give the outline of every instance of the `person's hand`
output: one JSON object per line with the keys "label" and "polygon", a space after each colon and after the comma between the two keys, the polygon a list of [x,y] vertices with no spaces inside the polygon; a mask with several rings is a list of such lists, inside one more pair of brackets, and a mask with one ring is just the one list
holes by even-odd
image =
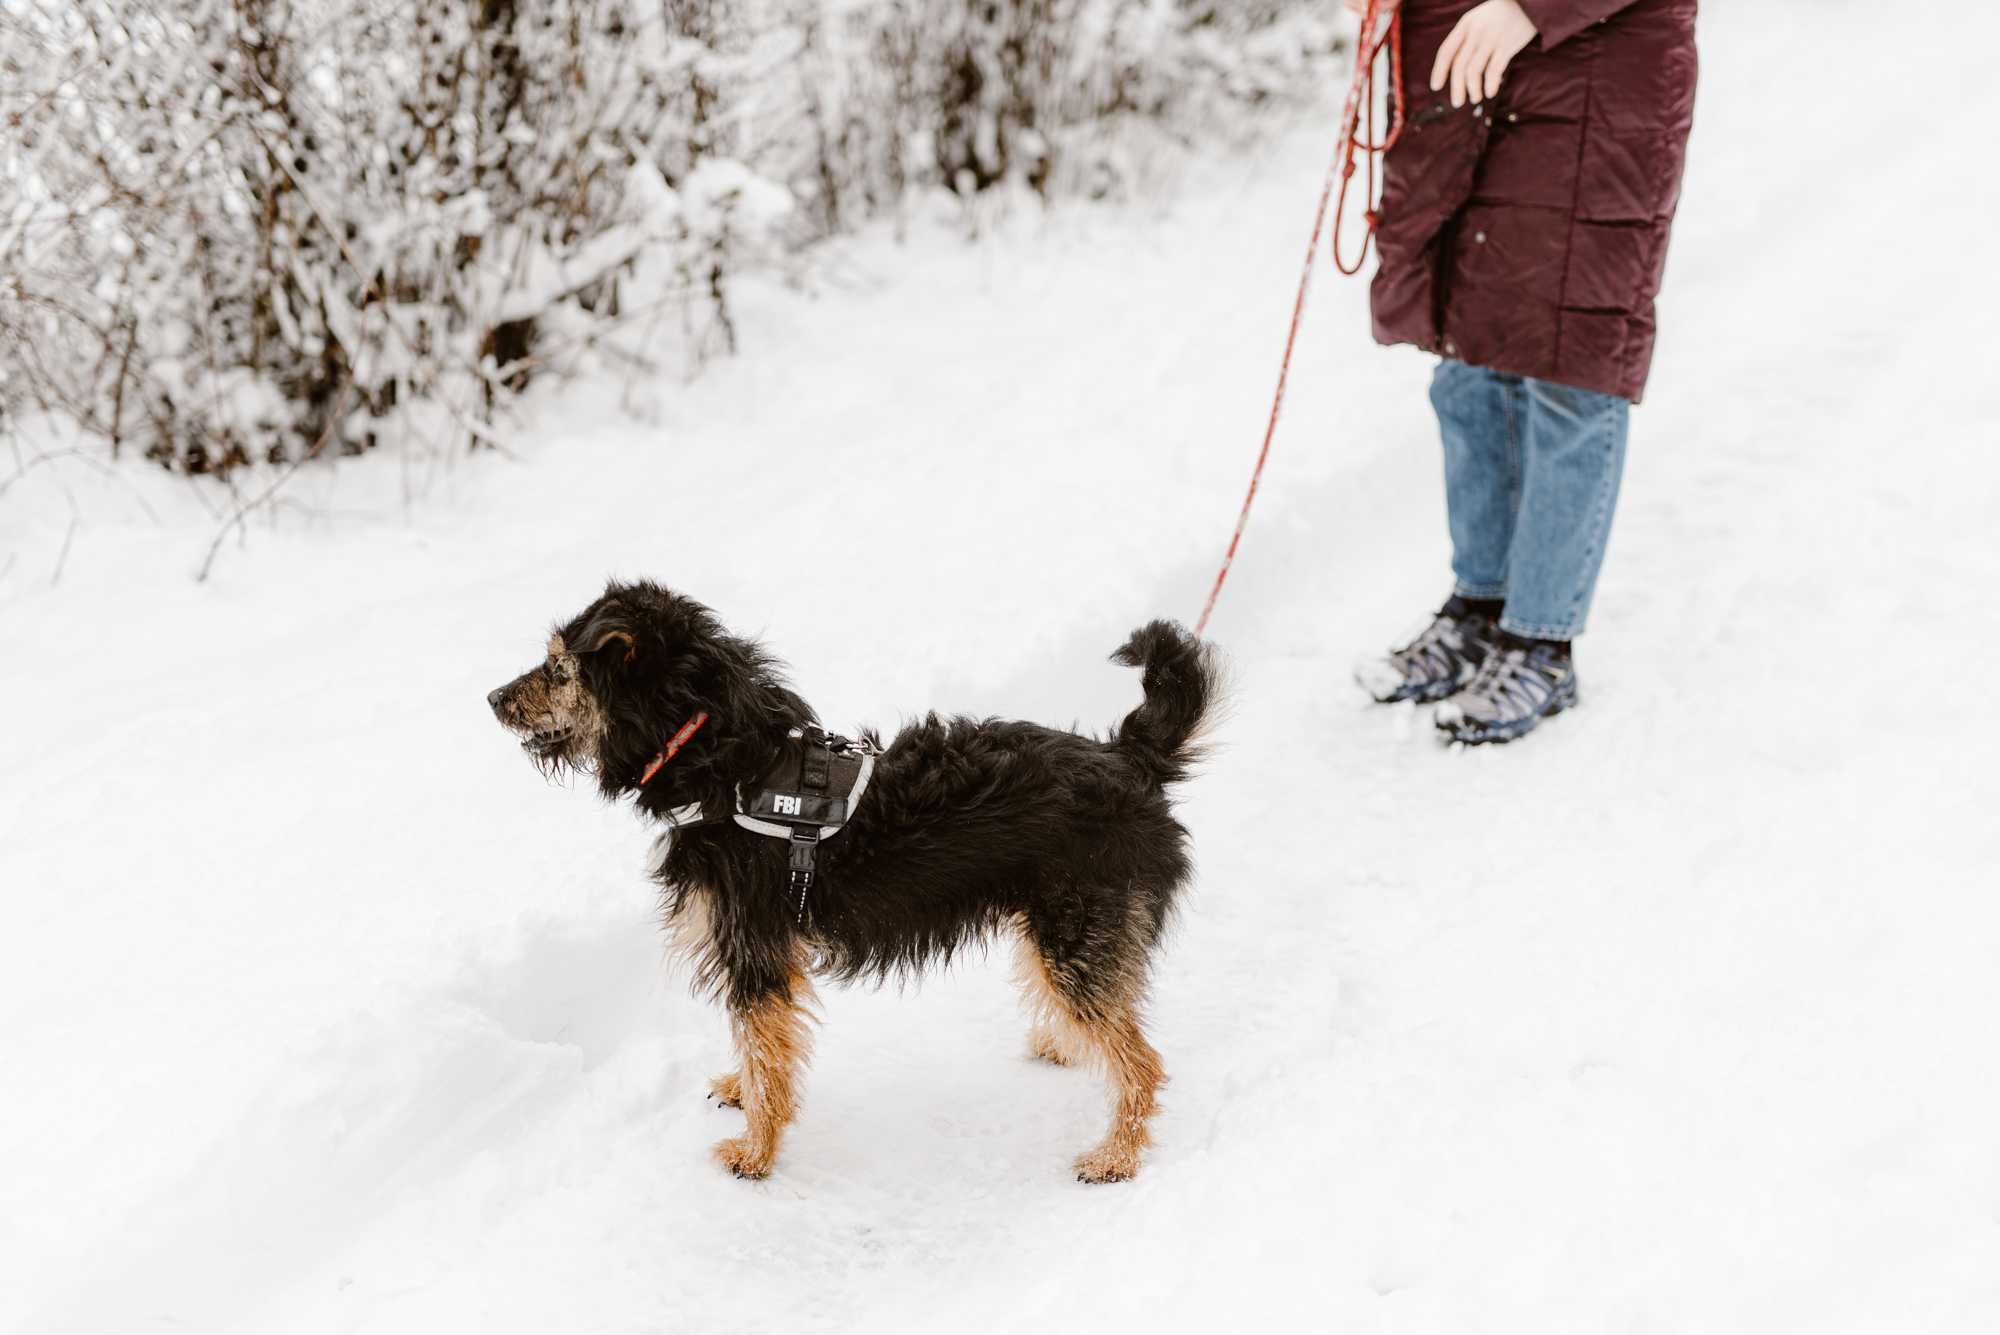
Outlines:
{"label": "person's hand", "polygon": [[1437,91],[1450,84],[1452,106],[1459,107],[1468,101],[1480,102],[1497,94],[1509,63],[1537,34],[1537,29],[1516,0],[1486,0],[1461,18],[1440,49],[1431,74],[1431,90]]}

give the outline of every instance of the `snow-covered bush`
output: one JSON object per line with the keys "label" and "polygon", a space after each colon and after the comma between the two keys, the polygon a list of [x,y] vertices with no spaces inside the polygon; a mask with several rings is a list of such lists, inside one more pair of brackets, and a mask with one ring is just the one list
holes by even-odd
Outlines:
{"label": "snow-covered bush", "polygon": [[709,352],[734,345],[726,298],[733,273],[890,209],[918,188],[974,193],[1011,180],[1050,194],[1115,192],[1130,177],[1131,128],[1182,141],[1219,123],[1221,111],[1298,91],[1333,38],[1318,5],[1272,0],[1227,5],[1193,0],[424,0],[0,0],[0,420],[38,410],[64,415],[105,441],[194,473],[366,448],[386,433],[484,440],[497,404],[621,319],[635,260],[667,283],[646,301],[680,300],[711,312]]}
{"label": "snow-covered bush", "polygon": [[963,195],[1015,180],[1048,195],[1116,195],[1143,175],[1146,156],[1161,140],[1182,145],[1245,125],[1247,112],[1302,95],[1325,70],[1340,37],[1330,5],[1281,0],[983,0],[816,0],[800,27],[802,50],[790,69],[811,141],[771,164],[829,231],[897,204],[913,186],[938,185]]}
{"label": "snow-covered bush", "polygon": [[0,175],[7,188],[0,263],[15,278],[0,307],[0,339],[44,355],[8,370],[6,403],[60,408],[117,443],[139,439],[150,456],[195,473],[337,445],[363,449],[386,418],[417,402],[477,438],[496,398],[536,368],[541,320],[559,310],[616,313],[616,276],[639,252],[682,235],[653,146],[676,132],[670,83],[695,57],[640,0],[498,0],[410,5],[391,0],[194,0],[174,10],[113,0],[77,5],[39,0],[7,10],[0,76],[16,94]]}

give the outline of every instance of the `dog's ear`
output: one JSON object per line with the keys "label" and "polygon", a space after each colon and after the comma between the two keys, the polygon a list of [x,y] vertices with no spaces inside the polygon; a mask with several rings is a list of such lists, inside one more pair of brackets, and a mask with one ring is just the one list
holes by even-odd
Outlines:
{"label": "dog's ear", "polygon": [[622,608],[615,604],[608,604],[593,611],[578,632],[571,650],[578,654],[593,654],[614,646],[623,646],[623,661],[629,661],[635,656],[637,647],[636,636]]}

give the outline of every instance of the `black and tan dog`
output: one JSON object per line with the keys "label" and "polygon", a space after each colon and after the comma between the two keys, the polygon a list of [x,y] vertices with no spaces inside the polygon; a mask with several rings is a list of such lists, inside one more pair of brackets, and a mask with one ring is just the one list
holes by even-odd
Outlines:
{"label": "black and tan dog", "polygon": [[657,867],[667,922],[693,964],[698,989],[728,1005],[740,1067],[712,1083],[715,1095],[744,1109],[748,1132],[716,1146],[722,1164],[746,1178],[767,1175],[796,1108],[815,973],[843,981],[915,974],[966,946],[1008,933],[1017,941],[1035,1054],[1056,1063],[1089,1062],[1108,1071],[1116,1106],[1108,1135],[1075,1162],[1079,1178],[1099,1183],[1135,1174],[1164,1071],[1140,1023],[1150,959],[1191,872],[1187,832],[1174,816],[1164,790],[1187,775],[1194,737],[1218,690],[1208,653],[1176,625],[1157,621],[1135,633],[1114,658],[1144,670],[1144,702],[1103,741],[1024,722],[928,717],[905,728],[881,751],[859,810],[820,851],[809,904],[801,915],[788,892],[787,845],[722,819],[813,713],[758,645],[728,634],[704,606],[652,584],[617,585],[552,635],[546,660],[488,697],[497,715],[545,771],[589,770],[609,799],[632,795],[643,810],[664,820],[697,809],[716,818],[671,830]]}

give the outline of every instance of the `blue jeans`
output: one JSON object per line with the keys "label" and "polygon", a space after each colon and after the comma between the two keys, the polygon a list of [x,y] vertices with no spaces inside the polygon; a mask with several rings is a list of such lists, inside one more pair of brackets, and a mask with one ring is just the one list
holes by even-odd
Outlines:
{"label": "blue jeans", "polygon": [[1569,640],[1583,631],[1606,547],[1622,475],[1630,406],[1623,398],[1527,377],[1502,374],[1447,359],[1438,366],[1430,389],[1444,445],[1447,506],[1457,594],[1466,598],[1505,599],[1501,629],[1526,638]]}

